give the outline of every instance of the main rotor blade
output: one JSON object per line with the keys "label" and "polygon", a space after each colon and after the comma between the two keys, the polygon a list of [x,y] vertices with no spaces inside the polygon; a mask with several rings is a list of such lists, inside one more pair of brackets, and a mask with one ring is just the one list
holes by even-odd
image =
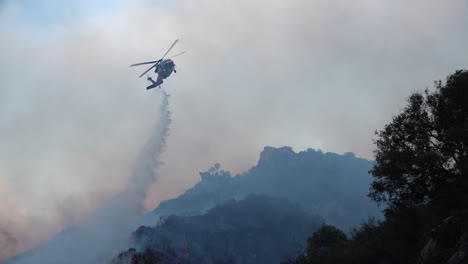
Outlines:
{"label": "main rotor blade", "polygon": [[169,59],[183,54],[187,52],[186,51],[182,51],[184,52],[179,53],[168,58]]}
{"label": "main rotor blade", "polygon": [[179,39],[176,39],[175,41],[164,55],[161,59],[161,62],[165,57],[175,45],[177,43]]}
{"label": "main rotor blade", "polygon": [[130,65],[130,67],[141,65],[150,64],[152,64],[160,62],[160,60],[156,60],[158,61],[154,61],[146,62],[138,63]]}
{"label": "main rotor blade", "polygon": [[138,77],[140,78],[148,72],[155,67],[157,67],[155,66],[159,64],[157,63],[155,64],[147,70],[142,74]]}

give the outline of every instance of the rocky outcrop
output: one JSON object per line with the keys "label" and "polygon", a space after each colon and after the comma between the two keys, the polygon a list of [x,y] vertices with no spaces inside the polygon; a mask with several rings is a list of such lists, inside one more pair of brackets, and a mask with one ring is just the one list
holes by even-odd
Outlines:
{"label": "rocky outcrop", "polygon": [[200,173],[201,179],[196,185],[177,198],[160,203],[158,208],[146,216],[140,224],[151,226],[155,224],[161,216],[170,215],[196,215],[203,214],[208,210],[231,199],[238,200],[243,199],[250,194],[259,194],[285,198],[292,202],[299,204],[307,213],[321,215],[327,223],[334,225],[345,231],[349,231],[351,227],[358,225],[370,216],[377,217],[382,216],[377,205],[368,198],[369,186],[372,179],[368,172],[373,165],[373,161],[357,158],[351,152],[341,155],[333,153],[325,153],[319,150],[308,149],[297,153],[290,147],[265,147],[259,157],[258,164],[245,173],[233,176],[227,171],[222,170],[220,165],[216,164],[206,172]]}

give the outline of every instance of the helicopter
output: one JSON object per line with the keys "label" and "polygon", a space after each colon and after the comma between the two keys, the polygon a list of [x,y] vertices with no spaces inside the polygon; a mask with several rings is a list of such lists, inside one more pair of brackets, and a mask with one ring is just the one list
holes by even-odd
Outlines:
{"label": "helicopter", "polygon": [[165,58],[178,41],[177,38],[171,46],[161,59],[153,61],[138,63],[130,65],[130,67],[149,64],[155,64],[152,66],[139,76],[140,78],[154,68],[155,68],[154,72],[158,75],[156,82],[150,77],[147,78],[152,84],[146,87],[147,90],[157,87],[161,88],[161,84],[162,84],[164,79],[168,78],[172,73],[172,72],[176,73],[175,64],[171,58],[181,55],[185,53],[185,51],[178,54],[172,56],[166,59]]}

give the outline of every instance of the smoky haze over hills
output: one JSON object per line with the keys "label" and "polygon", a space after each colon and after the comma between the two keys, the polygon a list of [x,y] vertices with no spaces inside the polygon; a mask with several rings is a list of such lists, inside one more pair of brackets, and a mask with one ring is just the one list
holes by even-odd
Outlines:
{"label": "smoky haze over hills", "polygon": [[374,163],[365,159],[357,158],[351,153],[340,155],[333,153],[325,153],[311,149],[296,154],[290,147],[275,148],[271,147],[265,147],[259,158],[258,164],[245,173],[232,177],[228,171],[224,171],[218,163],[208,171],[200,173],[201,181],[178,198],[162,202],[157,209],[143,218],[142,225],[153,225],[159,217],[172,214],[181,215],[196,215],[201,214],[213,207],[232,199],[242,199],[251,194],[260,194],[285,198],[299,205],[308,213],[321,216],[326,223],[332,224],[349,231],[351,227],[358,225],[370,216],[381,217],[378,206],[367,197],[371,177],[368,172]]}
{"label": "smoky haze over hills", "polygon": [[[403,99],[412,91],[431,85],[432,81],[458,68],[465,67],[468,60],[466,26],[468,22],[468,0],[386,0],[382,1],[298,0],[245,0],[225,1],[211,0],[55,1],[51,0],[21,1],[0,1],[0,223],[0,260],[36,246],[67,227],[76,224],[109,199],[126,188],[132,165],[154,124],[146,114],[153,111],[153,93],[147,93],[138,70],[129,71],[128,64],[159,58],[176,38],[182,38],[177,51],[187,50],[187,54],[176,59],[178,71],[166,84],[174,99],[171,106],[174,120],[159,179],[146,193],[145,208],[152,211],[161,201],[176,197],[198,182],[198,174],[217,161],[234,174],[244,172],[253,165],[264,145],[291,146],[297,151],[312,147],[342,154],[348,151],[371,160],[373,130],[383,127],[404,104]],[[359,217],[367,215],[359,205],[349,205],[353,190],[344,183],[341,187],[323,185],[307,194],[312,198],[323,194],[323,203],[302,200],[301,206],[319,211],[326,218],[340,225],[341,213],[354,207]],[[293,175],[277,175],[273,172],[274,185],[254,186],[266,193],[306,193],[304,186],[280,186]],[[259,169],[255,180],[232,180],[242,192],[267,178]],[[336,187],[338,203],[325,197]],[[200,209],[217,205],[215,200],[210,206],[200,202]]]}
{"label": "smoky haze over hills", "polygon": [[182,38],[176,49],[189,51],[176,60],[178,73],[166,83],[172,95],[173,127],[160,177],[147,195],[146,208],[151,211],[163,200],[176,197],[197,182],[198,173],[218,161],[235,174],[250,168],[265,145],[288,146],[301,150],[312,147],[340,153],[351,150],[358,156],[371,159],[373,147],[371,140],[374,130],[384,125],[403,104],[402,99],[412,90],[430,85],[432,80],[466,64],[468,40],[466,32],[468,2],[464,0],[439,1],[435,0],[340,1],[316,0],[156,1],[141,0],[127,1],[49,1],[8,1],[0,1],[0,144],[3,148],[0,152],[0,229],[7,234],[8,242],[17,241],[18,245],[6,250],[10,255],[34,246],[80,220],[110,197],[124,188],[134,160],[153,124],[146,116],[153,104],[152,93],[147,93],[137,71],[128,70],[128,64],[159,58],[176,38]]}
{"label": "smoky haze over hills", "polygon": [[131,247],[114,258],[113,263],[118,264],[128,263],[136,259],[147,260],[152,257],[158,259],[159,263],[218,263],[278,263],[302,251],[306,245],[307,238],[323,224],[333,224],[347,231],[362,224],[369,217],[382,217],[377,207],[367,196],[368,189],[371,178],[368,173],[374,162],[355,157],[351,152],[341,155],[333,153],[325,153],[311,149],[296,154],[291,147],[265,147],[259,158],[258,164],[245,173],[233,177],[229,172],[222,169],[220,164],[216,164],[207,171],[200,173],[201,181],[178,198],[162,202],[158,208],[144,217],[141,222],[146,226],[139,227],[133,234],[133,243]]}
{"label": "smoky haze over hills", "polygon": [[[233,177],[228,171],[224,171],[218,163],[208,171],[200,173],[201,181],[178,198],[162,202],[158,208],[143,217],[139,222],[149,228],[134,226],[137,235],[143,230],[144,235],[137,238],[135,244],[128,244],[131,233],[126,224],[119,230],[109,228],[122,220],[122,214],[109,214],[108,207],[98,211],[96,215],[113,217],[100,218],[100,225],[94,225],[93,232],[102,228],[111,232],[94,234],[116,238],[112,243],[116,248],[108,247],[104,253],[93,242],[108,242],[108,239],[97,239],[83,228],[73,228],[60,234],[42,248],[19,257],[8,263],[32,263],[40,257],[56,263],[72,257],[78,260],[91,260],[90,254],[99,256],[101,261],[105,259],[110,260],[110,251],[116,256],[116,250],[123,250],[125,246],[142,249],[163,242],[180,249],[180,237],[185,229],[193,233],[194,243],[198,245],[198,256],[204,260],[220,257],[216,254],[204,254],[204,250],[226,231],[224,223],[235,220],[237,228],[245,233],[232,241],[232,247],[224,248],[234,257],[238,251],[247,254],[248,249],[241,246],[241,242],[249,237],[263,245],[265,241],[273,239],[280,240],[284,232],[298,235],[293,239],[254,248],[264,253],[271,249],[276,252],[272,258],[277,260],[293,254],[303,246],[306,238],[323,223],[332,224],[349,231],[351,227],[359,225],[370,216],[381,217],[378,207],[367,198],[368,188],[371,178],[368,172],[374,162],[355,157],[351,152],[341,155],[333,153],[325,153],[311,149],[296,154],[290,147],[273,148],[265,147],[259,158],[258,164],[245,173]],[[176,229],[167,230],[161,227],[161,221],[167,223],[173,220],[178,224]],[[203,237],[203,233],[211,228],[217,235],[211,240]],[[151,167],[148,159],[140,173]],[[124,200],[115,201],[125,208]],[[250,225],[251,221],[257,222],[255,229]],[[278,233],[267,235],[278,228]],[[53,251],[52,258],[45,258]],[[270,224],[283,223],[275,227]],[[265,258],[265,264],[272,259]],[[242,263],[242,259],[237,259],[237,263]],[[78,252],[81,258],[75,258]],[[127,210],[128,214],[136,214]],[[118,210],[119,204],[113,209]],[[113,231],[121,235],[116,236]]]}

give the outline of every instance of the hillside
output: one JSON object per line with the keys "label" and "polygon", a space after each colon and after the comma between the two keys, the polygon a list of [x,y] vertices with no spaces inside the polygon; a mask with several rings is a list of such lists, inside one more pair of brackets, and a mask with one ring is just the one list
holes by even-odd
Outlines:
{"label": "hillside", "polygon": [[[194,256],[210,260],[218,259],[213,263],[219,263],[223,258],[213,252],[221,250],[228,251],[237,263],[248,263],[246,257],[253,247],[257,251],[254,255],[270,253],[263,263],[269,263],[272,259],[281,260],[298,252],[315,229],[324,222],[335,225],[346,231],[359,224],[370,216],[381,216],[377,206],[367,198],[367,194],[371,178],[368,172],[373,163],[364,159],[357,158],[351,153],[341,155],[323,152],[310,149],[296,154],[290,147],[275,148],[265,147],[256,166],[242,174],[234,176],[217,164],[208,171],[200,173],[201,181],[177,198],[162,202],[159,207],[142,218],[137,226],[147,226],[138,229],[134,246],[139,249],[150,248],[160,249],[162,246],[173,245],[175,250],[180,250],[183,237],[187,235],[196,246],[191,249]],[[70,244],[66,249],[75,250],[70,243],[82,238],[83,232],[76,228],[72,228],[65,232],[57,235],[54,239],[32,251],[12,259],[10,263],[20,262],[27,256],[35,256],[41,252],[50,259],[49,249],[57,249]],[[91,252],[95,247],[93,243],[85,243],[80,246],[79,252]],[[67,257],[69,253],[61,252],[56,257]],[[230,242],[221,241],[226,235],[231,238]],[[167,255],[171,251],[166,248],[163,252]],[[171,223],[176,223],[173,229],[169,227]],[[129,252],[130,256],[139,252]],[[126,241],[114,241],[119,244]],[[248,245],[242,241],[251,241]]]}
{"label": "hillside", "polygon": [[294,254],[304,247],[304,242],[308,236],[320,227],[323,221],[320,217],[311,216],[295,205],[285,199],[254,195],[250,195],[245,200],[239,201],[232,200],[211,209],[204,215],[194,216],[170,216],[164,219],[155,227],[141,227],[133,233],[134,245],[139,250],[128,255],[123,254],[115,259],[113,263],[128,263],[128,258],[146,250],[150,250],[160,257],[161,261],[156,263],[176,263],[183,259],[183,263],[279,263],[288,256]]}
{"label": "hillside", "polygon": [[283,197],[301,206],[306,212],[323,217],[326,223],[332,224],[344,230],[348,230],[352,227],[358,225],[370,216],[381,216],[379,209],[367,196],[369,186],[371,178],[368,172],[374,163],[370,161],[356,157],[351,153],[340,155],[333,153],[325,153],[311,149],[296,153],[289,147],[274,148],[270,147],[265,147],[256,166],[242,174],[232,177],[230,173],[221,169],[218,163],[208,171],[200,173],[201,181],[177,198],[163,202],[142,220],[143,225],[154,225],[160,217],[173,214],[178,215],[199,215],[216,206],[232,199],[239,200],[250,194],[262,194],[275,197]]}

